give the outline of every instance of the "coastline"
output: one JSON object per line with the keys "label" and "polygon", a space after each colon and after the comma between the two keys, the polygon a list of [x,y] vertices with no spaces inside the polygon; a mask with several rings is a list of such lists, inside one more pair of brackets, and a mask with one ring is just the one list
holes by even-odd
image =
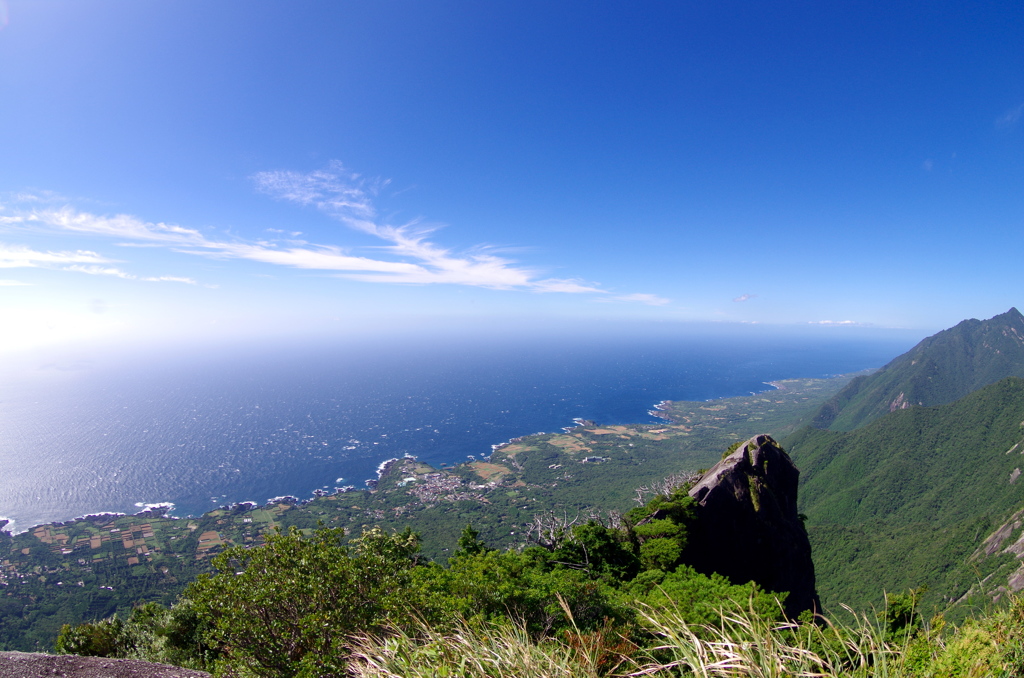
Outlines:
{"label": "coastline", "polygon": [[[86,520],[102,516],[144,515],[159,509],[162,516],[174,520],[197,518],[213,510],[234,509],[246,505],[248,509],[263,508],[281,503],[288,503],[300,506],[320,497],[359,490],[355,485],[333,486],[333,493],[319,487],[310,491],[310,498],[302,499],[298,495],[286,494],[271,497],[263,504],[250,500],[232,502],[212,507],[201,513],[190,513],[183,515],[174,515],[175,503],[170,501],[154,502],[134,502],[135,506],[143,509],[134,513],[118,511],[96,511],[64,520],[37,523],[22,529],[14,529],[17,521],[0,515],[0,520],[8,520],[6,524],[0,527],[0,532],[20,534],[48,525],[60,525],[79,520]],[[485,455],[467,455],[468,461],[441,462],[441,470],[449,471],[455,467],[478,460],[487,461],[494,452],[536,436],[558,435],[554,432],[540,431],[510,438],[506,441],[490,445],[490,453]],[[407,452],[401,457],[390,457],[379,462],[375,470],[375,478],[369,478],[364,481],[367,490],[374,491],[383,475],[397,462],[407,458],[417,460],[417,456]],[[668,422],[675,422],[663,413],[670,404],[677,402],[712,402],[747,396],[733,395],[707,399],[703,401],[661,400],[646,411],[648,416]],[[568,433],[578,428],[599,426],[598,422],[580,417],[572,417],[573,425],[561,427],[562,432]],[[755,395],[773,390],[785,390],[784,380],[760,382],[772,388],[750,393]],[[630,422],[624,425],[648,425],[636,422]],[[601,423],[600,425],[622,425]]]}
{"label": "coastline", "polygon": [[[653,405],[651,410],[648,410],[648,414],[653,417],[665,420],[665,421],[674,422],[672,418],[661,413],[667,410],[669,405],[676,402],[698,402],[696,401],[672,400],[661,400],[657,404]],[[768,381],[760,383],[770,386],[776,390],[785,390],[785,386],[781,385],[787,380]],[[714,402],[742,396],[721,396],[723,397],[712,398],[700,402]],[[769,392],[770,388],[759,391],[755,391],[749,392],[752,397],[760,394]],[[841,375],[835,375],[827,378],[833,378]]]}

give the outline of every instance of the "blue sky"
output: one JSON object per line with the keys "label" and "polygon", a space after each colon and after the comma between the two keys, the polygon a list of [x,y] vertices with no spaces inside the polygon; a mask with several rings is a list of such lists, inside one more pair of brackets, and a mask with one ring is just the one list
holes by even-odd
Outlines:
{"label": "blue sky", "polygon": [[135,342],[390,333],[440,325],[470,332],[708,322],[854,331],[858,327],[910,329],[923,335],[970,317],[988,317],[1022,303],[1020,267],[1024,194],[1024,6],[1019,3],[504,2],[92,0],[0,0],[0,311],[6,319],[0,351],[82,341]]}

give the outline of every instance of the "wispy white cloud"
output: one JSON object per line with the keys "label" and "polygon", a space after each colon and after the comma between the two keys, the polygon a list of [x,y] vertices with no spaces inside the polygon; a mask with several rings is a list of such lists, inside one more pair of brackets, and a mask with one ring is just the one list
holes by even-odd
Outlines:
{"label": "wispy white cloud", "polygon": [[386,261],[350,255],[340,248],[332,246],[321,246],[277,248],[270,244],[262,244],[239,242],[204,241],[200,243],[190,243],[193,248],[175,248],[180,252],[198,254],[215,258],[234,259],[242,259],[302,269],[333,271],[368,271],[394,275],[413,274],[421,268],[412,263]]}
{"label": "wispy white cloud", "polygon": [[108,276],[131,280],[139,280],[147,282],[178,282],[193,285],[197,285],[196,281],[190,278],[174,276],[141,277],[124,271],[115,267],[103,266],[94,266],[72,265],[63,267],[61,270],[77,272],[93,275]]}
{"label": "wispy white cloud", "polygon": [[609,298],[613,301],[634,302],[652,306],[662,306],[671,303],[670,299],[647,293],[632,293],[634,294],[618,295]]}
{"label": "wispy white cloud", "polygon": [[540,278],[537,271],[521,266],[485,247],[479,247],[470,252],[457,253],[428,239],[436,229],[415,221],[397,226],[381,222],[372,200],[389,181],[367,179],[348,171],[340,163],[334,163],[328,169],[305,173],[286,171],[261,172],[252,177],[258,190],[276,199],[314,207],[351,228],[377,237],[389,244],[379,248],[411,266],[401,270],[364,268],[366,261],[351,274],[342,276],[369,282],[382,282],[416,284],[442,283],[503,289],[528,289],[539,292],[584,293],[601,293],[600,288],[574,280]]}
{"label": "wispy white cloud", "polygon": [[808,324],[827,325],[839,326],[860,325],[861,323],[851,320],[834,321],[832,320],[823,320],[819,321],[809,321]]}
{"label": "wispy white cloud", "polygon": [[140,278],[141,280],[149,282],[177,282],[192,285],[197,285],[197,282],[193,279],[185,277],[171,276],[161,276],[157,277],[148,277]]}
{"label": "wispy white cloud", "polygon": [[304,173],[289,171],[268,171],[256,173],[252,178],[258,190],[273,197],[304,205],[313,205],[326,212],[342,215],[351,215],[365,219],[371,219],[377,215],[372,200],[379,190],[390,182],[386,180],[369,180],[345,169],[340,162],[332,162],[328,169]]}
{"label": "wispy white cloud", "polygon": [[198,231],[168,224],[145,222],[129,215],[102,216],[74,210],[66,207],[58,210],[42,210],[33,212],[31,219],[67,232],[122,238],[168,244],[202,244],[205,239]]}
{"label": "wispy white cloud", "polygon": [[[415,221],[395,226],[380,218],[373,200],[389,181],[365,178],[344,168],[340,163],[333,163],[325,169],[304,173],[289,171],[271,171],[254,174],[252,180],[257,190],[275,199],[314,208],[354,230],[374,236],[383,242],[366,254],[333,244],[317,244],[295,239],[259,240],[211,235],[192,228],[160,222],[148,222],[131,215],[98,215],[68,207],[49,208],[32,198],[33,208],[25,214],[4,215],[10,222],[0,221],[0,228],[10,232],[43,230],[116,239],[122,247],[164,247],[176,252],[224,260],[239,259],[299,269],[325,271],[339,277],[373,283],[410,284],[447,284],[542,293],[593,294],[604,295],[607,299],[657,305],[667,304],[670,300],[650,294],[612,295],[595,283],[572,278],[544,277],[541,272],[508,258],[493,247],[479,246],[460,252],[437,244],[432,238],[437,228]],[[94,253],[86,253],[98,258],[91,260],[69,260],[61,263],[81,265],[70,270],[101,275],[130,275],[109,266],[107,271],[99,265],[111,263]],[[294,238],[302,233],[284,229],[267,229],[263,232]],[[192,279],[166,276],[137,280],[171,280],[193,284]]]}
{"label": "wispy white cloud", "polygon": [[82,265],[71,265],[69,266],[64,266],[61,270],[77,272],[92,275],[111,276],[126,279],[132,279],[136,277],[115,267],[92,265],[88,266]]}
{"label": "wispy white cloud", "polygon": [[109,263],[109,260],[95,252],[82,250],[72,251],[37,251],[25,246],[0,243],[0,268],[29,268],[59,266],[65,264],[100,264]]}
{"label": "wispy white cloud", "polygon": [[745,293],[731,300],[738,303],[744,302],[756,297],[757,295],[753,294],[749,294]]}
{"label": "wispy white cloud", "polygon": [[196,281],[190,278],[174,276],[141,277],[124,271],[115,267],[103,266],[94,266],[72,265],[63,267],[61,270],[77,272],[93,275],[110,276],[132,280],[139,280],[147,282],[178,282],[193,285],[197,285]]}
{"label": "wispy white cloud", "polygon": [[603,294],[607,292],[594,285],[577,279],[558,279],[553,278],[533,283],[534,290],[538,292],[586,293],[599,293]]}
{"label": "wispy white cloud", "polygon": [[[77,211],[66,207],[58,210],[39,210],[32,213],[29,221],[36,226],[58,231],[109,237],[129,241],[123,244],[168,247],[179,252],[221,259],[241,259],[294,268],[334,272],[343,277],[370,282],[421,284],[449,283],[498,289],[526,289],[540,292],[603,293],[599,288],[573,280],[538,277],[536,272],[485,250],[459,255],[428,240],[428,230],[418,230],[411,226],[396,227],[353,218],[350,225],[379,237],[389,243],[376,248],[392,254],[393,260],[354,255],[339,246],[255,241],[211,239],[194,229],[163,223],[146,222],[130,215],[103,216]],[[332,210],[341,208],[343,200],[328,201]],[[287,195],[307,196],[292,186]],[[357,205],[357,211],[363,215],[367,210]]]}
{"label": "wispy white cloud", "polygon": [[1024,113],[1024,102],[1006,112],[997,118],[995,122],[996,127],[1003,128],[1007,128],[1015,125]]}
{"label": "wispy white cloud", "polygon": [[[148,281],[170,281],[196,284],[194,280],[173,276],[147,277],[142,278],[110,265],[113,261],[95,252],[85,250],[67,251],[38,251],[25,246],[0,243],[0,268],[43,268],[94,275],[118,277],[124,279],[138,279]],[[29,285],[16,281],[8,281],[2,286]]]}
{"label": "wispy white cloud", "polygon": [[24,190],[7,195],[11,200],[17,203],[45,203],[66,202],[67,198],[53,191],[45,190]]}
{"label": "wispy white cloud", "polygon": [[539,272],[498,255],[492,248],[478,247],[472,251],[459,253],[439,245],[429,239],[436,229],[415,221],[397,226],[380,222],[373,200],[382,188],[389,184],[388,180],[368,179],[347,170],[339,163],[333,163],[328,169],[305,173],[286,171],[261,172],[252,177],[258,190],[276,199],[312,206],[355,230],[375,236],[388,243],[380,249],[415,266],[404,270],[356,272],[342,276],[368,282],[420,284],[442,283],[502,289],[524,289],[537,292],[580,293],[608,293],[593,284],[574,279],[541,278]]}

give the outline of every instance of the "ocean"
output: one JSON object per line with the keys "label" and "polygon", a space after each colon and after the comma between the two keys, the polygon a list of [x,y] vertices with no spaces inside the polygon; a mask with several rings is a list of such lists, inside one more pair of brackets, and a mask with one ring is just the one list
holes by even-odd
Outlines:
{"label": "ocean", "polygon": [[290,495],[306,498],[315,490],[351,485],[361,488],[382,460],[409,453],[433,465],[452,464],[489,454],[493,445],[524,434],[557,431],[579,417],[605,424],[654,422],[649,410],[661,400],[703,400],[755,393],[771,388],[766,382],[786,378],[827,376],[880,366],[911,346],[905,337],[847,340],[830,337],[746,337],[724,339],[720,336],[631,338],[587,340],[533,338],[507,342],[456,340],[421,345],[411,342],[255,348],[91,361],[69,366],[40,365],[23,378],[0,382],[0,514],[17,530],[96,512],[137,512],[146,504],[172,502],[175,515],[198,514],[224,504]]}

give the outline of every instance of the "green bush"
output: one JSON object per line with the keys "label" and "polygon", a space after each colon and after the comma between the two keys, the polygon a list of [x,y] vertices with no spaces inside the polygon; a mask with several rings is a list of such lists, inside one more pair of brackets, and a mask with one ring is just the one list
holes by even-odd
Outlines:
{"label": "green bush", "polygon": [[306,538],[297,530],[268,536],[266,545],[251,549],[232,547],[213,559],[216,574],[199,578],[185,591],[197,615],[211,626],[208,637],[221,651],[219,670],[285,678],[302,674],[315,675],[343,670],[347,639],[353,633],[373,633],[406,622],[429,609],[429,600],[416,597],[408,575],[415,564],[419,538],[411,533],[388,534],[377,528],[365,531],[352,548],[341,544],[342,529],[323,529]]}
{"label": "green bush", "polygon": [[93,623],[84,623],[76,626],[66,625],[62,627],[56,642],[56,650],[58,654],[72,654],[86,656],[117,657],[121,652],[121,633],[123,624],[115,615],[114,617]]}

